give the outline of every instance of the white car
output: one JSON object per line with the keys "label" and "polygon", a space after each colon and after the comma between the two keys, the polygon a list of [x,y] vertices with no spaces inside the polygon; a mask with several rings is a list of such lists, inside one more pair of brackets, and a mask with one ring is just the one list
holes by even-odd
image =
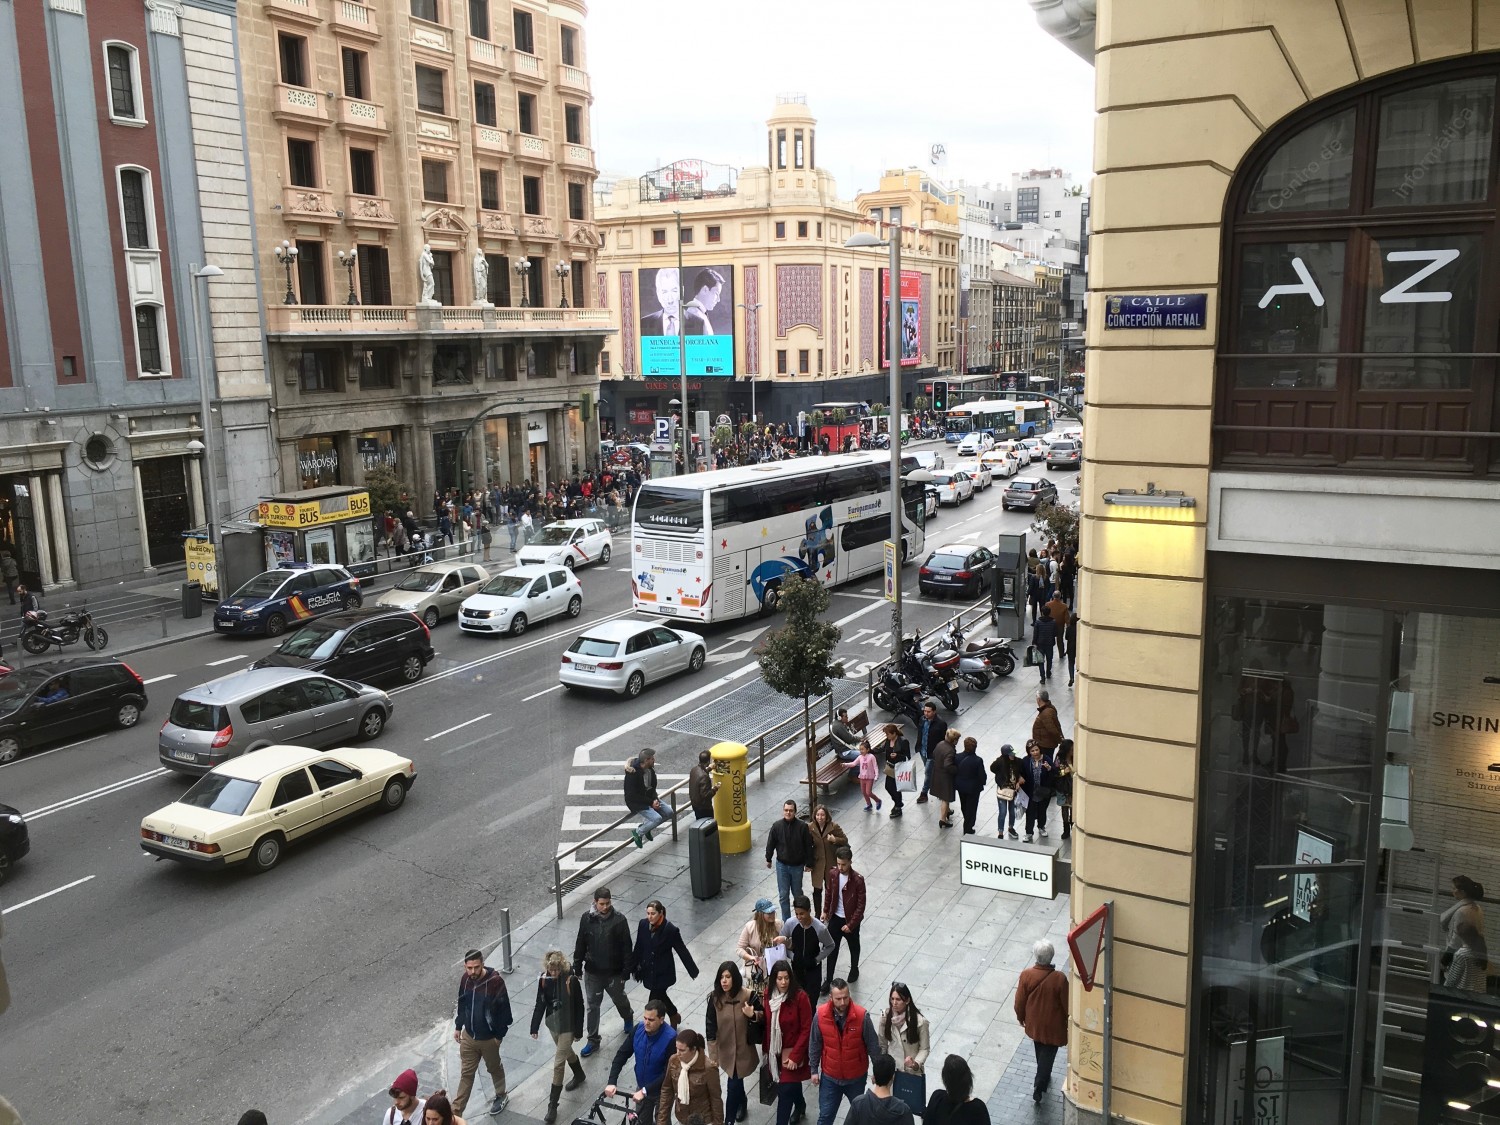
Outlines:
{"label": "white car", "polygon": [[520,635],[537,622],[561,615],[576,618],[582,609],[582,587],[576,575],[569,569],[555,565],[522,565],[493,577],[462,603],[458,617],[460,629],[465,632]]}
{"label": "white car", "polygon": [[697,672],[705,666],[707,651],[703,636],[639,620],[624,619],[598,623],[579,636],[562,656],[559,678],[565,689],[589,688],[606,690],[632,698],[638,696],[648,682],[655,682],[680,671]]}
{"label": "white car", "polygon": [[994,437],[986,432],[970,432],[960,442],[957,449],[958,457],[976,457],[992,448],[994,444]]}
{"label": "white car", "polygon": [[1031,462],[1039,462],[1045,459],[1047,448],[1046,444],[1039,438],[1022,438],[1019,443],[1021,447],[1027,451]]}
{"label": "white car", "polygon": [[990,470],[992,476],[1007,478],[1013,476],[1019,471],[1020,461],[1014,453],[998,446],[980,456],[980,462]]}
{"label": "white car", "polygon": [[572,568],[593,562],[608,563],[612,552],[610,531],[601,519],[587,518],[564,520],[547,524],[530,542],[518,551],[517,558],[518,564],[563,565]]}
{"label": "white car", "polygon": [[475,593],[490,576],[486,569],[474,563],[436,562],[407,571],[392,588],[380,594],[376,601],[376,606],[407,610],[421,617],[429,629],[435,628],[442,618],[454,616],[465,598]]}
{"label": "white car", "polygon": [[939,504],[950,504],[955,506],[973,497],[973,482],[967,473],[955,470],[944,470],[933,474],[932,486],[937,490]]}
{"label": "white car", "polygon": [[979,460],[968,460],[957,462],[954,467],[956,471],[968,474],[972,480],[976,492],[986,491],[992,483],[992,473],[990,467],[981,459]]}

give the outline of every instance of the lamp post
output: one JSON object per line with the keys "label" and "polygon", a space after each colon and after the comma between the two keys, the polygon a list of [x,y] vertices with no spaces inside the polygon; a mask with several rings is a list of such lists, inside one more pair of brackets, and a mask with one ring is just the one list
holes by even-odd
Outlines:
{"label": "lamp post", "polygon": [[[752,304],[738,303],[738,307],[745,310],[747,322],[747,336],[754,335],[758,337],[758,312],[763,303],[757,302]],[[757,413],[755,404],[756,394],[755,380],[752,374],[750,379],[752,394],[752,406],[751,417],[752,423],[757,422]]]}
{"label": "lamp post", "polygon": [[528,281],[532,264],[529,258],[523,257],[515,261],[514,268],[517,275],[521,290],[521,308],[530,308]]}
{"label": "lamp post", "polygon": [[553,268],[554,275],[558,278],[561,297],[559,308],[569,308],[567,293],[567,280],[571,274],[571,269],[568,263],[559,260]]}
{"label": "lamp post", "polygon": [[219,526],[219,508],[216,467],[213,456],[214,442],[209,389],[210,369],[205,360],[199,285],[203,286],[203,304],[207,304],[207,282],[209,278],[223,276],[223,271],[214,264],[205,264],[201,268],[190,265],[188,275],[191,302],[199,392],[200,424],[202,431],[202,473],[205,483],[206,499],[205,528],[214,559],[216,584],[223,586],[218,569],[221,561]]}
{"label": "lamp post", "polygon": [[339,251],[337,256],[341,265],[346,268],[348,279],[348,291],[346,304],[351,306],[361,304],[355,290],[354,273],[357,263],[357,248],[352,248],[348,251]]}
{"label": "lamp post", "polygon": [[[861,232],[854,235],[844,243],[847,248],[889,247],[889,298],[887,339],[890,407],[894,417],[899,421],[901,405],[900,359],[901,355],[900,281],[901,273],[901,225],[881,222],[881,226],[892,228],[888,238],[882,240],[877,235]],[[898,663],[902,652],[902,569],[903,507],[901,471],[901,440],[899,423],[890,425],[890,500],[892,505],[890,535],[897,557],[893,578],[893,595],[891,656]]]}
{"label": "lamp post", "polygon": [[287,240],[283,240],[280,245],[275,248],[275,254],[278,261],[284,265],[286,276],[286,289],[284,297],[284,304],[295,305],[298,301],[293,288],[292,277],[292,270],[299,253],[298,249]]}
{"label": "lamp post", "polygon": [[686,432],[683,442],[684,473],[692,473],[692,430],[688,405],[688,392],[685,347],[685,333],[682,321],[683,298],[685,294],[686,284],[683,267],[682,234],[682,212],[674,208],[673,213],[676,221],[678,290],[677,305],[677,331],[679,358],[681,413],[682,423]]}

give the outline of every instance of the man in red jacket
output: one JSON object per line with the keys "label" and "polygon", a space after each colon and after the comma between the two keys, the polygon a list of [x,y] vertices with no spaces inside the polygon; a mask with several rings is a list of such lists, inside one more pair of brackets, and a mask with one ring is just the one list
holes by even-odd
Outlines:
{"label": "man in red jacket", "polygon": [[1054,947],[1050,942],[1043,940],[1033,946],[1035,964],[1021,972],[1015,994],[1015,1012],[1027,1036],[1033,1041],[1037,1067],[1033,1093],[1033,1102],[1039,1102],[1049,1085],[1052,1068],[1059,1048],[1067,1045],[1068,985],[1066,976],[1053,967]]}
{"label": "man in red jacket", "polygon": [[860,938],[859,931],[866,905],[866,886],[864,877],[852,869],[852,850],[845,845],[835,851],[836,866],[829,869],[825,877],[823,921],[833,939],[834,947],[826,962],[826,990],[831,990],[836,975],[836,964],[842,942],[848,941],[851,955],[851,968],[847,978],[851,984],[859,979]]}
{"label": "man in red jacket", "polygon": [[873,1022],[865,1009],[851,1000],[847,981],[837,977],[831,982],[830,999],[816,1009],[809,1041],[809,1064],[814,1085],[819,1087],[819,1113],[817,1125],[832,1125],[842,1098],[854,1099],[864,1093],[871,1060],[881,1053]]}

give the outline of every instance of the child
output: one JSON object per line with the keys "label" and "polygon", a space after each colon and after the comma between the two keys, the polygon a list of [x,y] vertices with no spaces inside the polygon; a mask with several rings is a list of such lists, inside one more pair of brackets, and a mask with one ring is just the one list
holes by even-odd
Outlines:
{"label": "child", "polygon": [[873,799],[874,809],[880,810],[882,802],[874,794],[875,781],[879,773],[877,762],[867,740],[862,739],[859,744],[859,756],[857,760],[858,774],[861,790],[865,800],[865,811],[871,811]]}

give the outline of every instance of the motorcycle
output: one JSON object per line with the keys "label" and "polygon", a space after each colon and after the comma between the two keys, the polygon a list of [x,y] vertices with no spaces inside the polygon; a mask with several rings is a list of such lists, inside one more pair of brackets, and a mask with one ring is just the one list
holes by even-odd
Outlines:
{"label": "motorcycle", "polygon": [[108,645],[108,632],[101,626],[96,625],[87,608],[64,614],[55,625],[49,625],[47,611],[38,609],[25,612],[20,643],[26,651],[34,655],[43,655],[53,645],[63,648],[82,639],[91,650],[100,651]]}
{"label": "motorcycle", "polygon": [[978,659],[983,660],[994,677],[1001,678],[1010,675],[1016,667],[1016,659],[1008,639],[989,637],[969,642],[955,617],[946,638],[947,643],[961,653],[961,660]]}
{"label": "motorcycle", "polygon": [[913,683],[888,664],[883,669],[873,688],[874,703],[883,710],[895,714],[903,715],[919,724],[921,720],[921,702],[923,693],[921,685]]}
{"label": "motorcycle", "polygon": [[920,634],[914,634],[904,645],[902,670],[908,678],[916,682],[941,701],[949,711],[957,710],[959,705],[957,671],[960,659],[958,651],[944,648],[930,654],[922,648]]}

